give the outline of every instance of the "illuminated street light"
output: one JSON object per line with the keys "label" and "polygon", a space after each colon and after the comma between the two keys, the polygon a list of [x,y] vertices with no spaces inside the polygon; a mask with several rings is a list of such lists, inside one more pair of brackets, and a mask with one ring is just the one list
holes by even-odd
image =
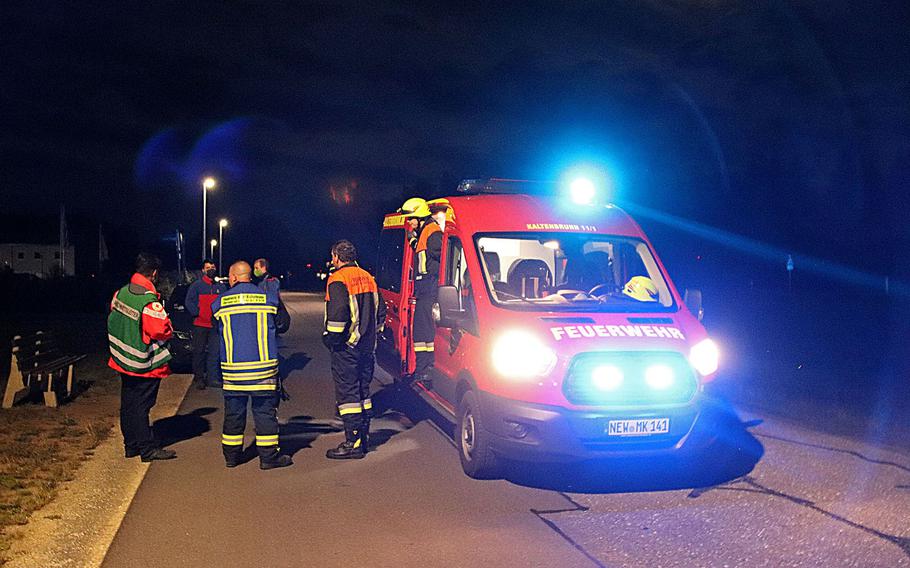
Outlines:
{"label": "illuminated street light", "polygon": [[223,262],[223,251],[224,247],[223,232],[224,228],[228,226],[228,222],[227,219],[221,219],[219,222],[219,239],[218,239],[221,244],[219,248],[219,260],[218,265],[219,275],[223,274],[222,270]]}
{"label": "illuminated street light", "polygon": [[214,249],[218,242],[216,239],[211,239],[210,244],[210,254],[209,256],[210,258],[214,256]]}
{"label": "illuminated street light", "polygon": [[206,213],[207,205],[207,191],[216,187],[216,180],[212,177],[207,177],[202,181],[203,193],[202,224],[202,257],[205,258],[205,245],[207,237],[206,224],[207,217]]}

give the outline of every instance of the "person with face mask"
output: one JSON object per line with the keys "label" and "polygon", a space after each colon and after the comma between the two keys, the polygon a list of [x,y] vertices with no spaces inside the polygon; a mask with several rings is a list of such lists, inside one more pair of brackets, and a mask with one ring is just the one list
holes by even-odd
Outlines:
{"label": "person with face mask", "polygon": [[279,279],[274,277],[269,274],[269,261],[264,258],[259,258],[254,261],[253,272],[257,286],[261,289],[268,292],[273,292],[279,295],[280,287],[280,283]]}
{"label": "person with face mask", "polygon": [[221,387],[220,367],[218,359],[220,346],[219,334],[213,331],[212,311],[211,306],[215,299],[226,289],[224,285],[214,280],[218,270],[216,264],[211,259],[204,259],[202,269],[202,277],[191,284],[187,292],[185,303],[187,311],[194,317],[193,346],[193,365],[194,383],[198,389],[204,389],[208,386]]}
{"label": "person with face mask", "polygon": [[143,462],[176,458],[176,453],[159,447],[149,423],[149,412],[156,402],[161,379],[170,375],[169,363],[171,356],[166,344],[172,335],[173,328],[155,287],[160,266],[160,258],[142,252],[137,258],[135,271],[129,283],[117,291],[112,299],[107,324],[110,355],[109,366],[121,375],[121,396],[120,423],[127,458],[140,456]]}

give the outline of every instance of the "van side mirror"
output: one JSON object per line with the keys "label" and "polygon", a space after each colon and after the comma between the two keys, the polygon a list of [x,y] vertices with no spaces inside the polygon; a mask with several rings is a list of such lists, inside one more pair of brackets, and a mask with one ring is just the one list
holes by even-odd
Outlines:
{"label": "van side mirror", "polygon": [[691,313],[697,317],[698,321],[702,321],[704,316],[704,310],[702,300],[702,292],[697,289],[690,289],[686,288],[684,296],[684,302]]}
{"label": "van side mirror", "polygon": [[459,293],[455,286],[441,286],[438,290],[438,296],[439,314],[438,325],[441,327],[455,329],[463,326],[466,316],[465,311],[461,309],[459,299]]}

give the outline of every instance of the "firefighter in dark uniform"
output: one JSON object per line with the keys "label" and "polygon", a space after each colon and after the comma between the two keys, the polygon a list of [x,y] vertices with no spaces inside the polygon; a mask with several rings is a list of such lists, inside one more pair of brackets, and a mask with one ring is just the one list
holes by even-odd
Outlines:
{"label": "firefighter in dark uniform", "polygon": [[243,441],[248,403],[252,408],[256,437],[256,445],[260,459],[260,468],[266,470],[292,465],[291,456],[280,454],[277,410],[279,398],[277,344],[275,324],[278,302],[277,293],[263,290],[251,282],[251,269],[248,263],[239,260],[230,267],[229,276],[230,288],[219,296],[212,304],[213,317],[218,321],[222,337],[221,348],[221,364],[225,410],[222,440],[222,447],[227,468],[239,466],[243,448]]}
{"label": "firefighter in dark uniform", "polygon": [[414,251],[414,293],[416,301],[413,322],[413,338],[416,363],[413,379],[421,383],[428,388],[432,387],[431,379],[428,374],[434,363],[434,347],[436,325],[433,313],[433,305],[437,302],[439,274],[443,231],[433,217],[427,202],[419,198],[411,198],[403,204],[401,211],[408,220],[410,227],[409,242]]}
{"label": "firefighter in dark uniform", "polygon": [[331,352],[331,366],[339,414],[344,425],[345,439],[338,447],[327,451],[326,456],[332,459],[360,459],[368,450],[370,421],[372,414],[372,402],[370,396],[370,386],[373,376],[377,338],[385,323],[385,307],[380,299],[375,279],[369,273],[358,266],[356,249],[352,243],[345,239],[334,244],[331,251],[334,270],[328,279],[326,295],[324,343]]}

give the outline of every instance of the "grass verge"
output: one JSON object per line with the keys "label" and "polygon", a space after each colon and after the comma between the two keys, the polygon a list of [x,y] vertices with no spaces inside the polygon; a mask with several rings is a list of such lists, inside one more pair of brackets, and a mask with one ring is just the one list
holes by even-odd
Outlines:
{"label": "grass verge", "polygon": [[26,334],[38,329],[51,330],[57,334],[66,350],[73,353],[87,353],[88,357],[77,364],[75,377],[79,386],[76,398],[57,408],[47,408],[40,403],[24,402],[11,409],[0,411],[0,565],[5,564],[12,537],[9,527],[27,523],[30,515],[53,499],[61,483],[73,479],[81,464],[91,456],[94,448],[110,435],[119,411],[119,378],[106,365],[106,345],[103,340],[103,317],[92,315],[82,315],[47,321],[35,319],[28,323],[11,322],[8,329],[2,330],[3,344],[0,353],[6,363],[0,366],[0,389],[4,388],[9,364],[9,338],[12,333]]}

